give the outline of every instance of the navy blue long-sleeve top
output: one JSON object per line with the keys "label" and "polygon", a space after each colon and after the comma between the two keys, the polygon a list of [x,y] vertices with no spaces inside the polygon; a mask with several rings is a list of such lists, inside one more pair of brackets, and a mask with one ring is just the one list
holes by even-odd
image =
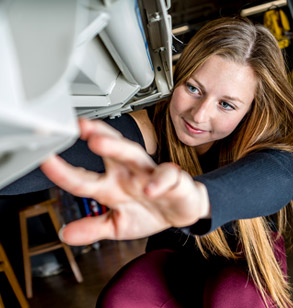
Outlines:
{"label": "navy blue long-sleeve top", "polygon": [[[211,206],[211,219],[203,219],[193,225],[181,229],[184,233],[203,234],[210,232],[228,223],[236,220],[271,215],[277,212],[293,199],[293,154],[285,151],[267,149],[250,154],[229,165],[207,172],[199,176],[194,177],[194,179],[206,185]],[[86,142],[78,140],[73,146],[60,155],[70,163],[76,166],[81,166],[92,171],[103,172],[104,168],[103,162],[101,158],[90,151],[87,146]],[[11,195],[22,194],[46,189],[50,187],[54,186],[38,168],[27,175],[11,184],[0,191],[0,195]],[[113,127],[119,130],[125,137],[138,143],[145,147],[143,137],[135,121],[130,115],[127,114],[112,120],[108,119],[104,120]]]}

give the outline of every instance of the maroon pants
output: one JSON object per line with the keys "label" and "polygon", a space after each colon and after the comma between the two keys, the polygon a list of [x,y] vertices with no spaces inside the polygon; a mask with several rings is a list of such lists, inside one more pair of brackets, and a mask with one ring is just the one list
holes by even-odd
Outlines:
{"label": "maroon pants", "polygon": [[[245,265],[243,264],[229,262],[219,268],[215,267],[209,268],[204,264],[195,264],[192,260],[184,257],[180,254],[171,250],[163,249],[149,252],[135,259],[121,269],[113,278],[102,292],[97,303],[97,308],[136,308],[138,307],[149,308],[159,307],[164,308],[186,308],[190,307],[209,308],[265,308],[265,305],[254,284],[248,277]],[[282,238],[276,243],[277,253],[277,257],[285,273],[287,271],[286,264],[286,258],[283,239]]]}

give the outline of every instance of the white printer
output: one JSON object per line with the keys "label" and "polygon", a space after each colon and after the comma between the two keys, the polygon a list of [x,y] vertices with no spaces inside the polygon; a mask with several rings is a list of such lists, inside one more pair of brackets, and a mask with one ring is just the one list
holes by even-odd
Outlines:
{"label": "white printer", "polygon": [[74,143],[78,135],[77,117],[99,118],[119,116],[123,113],[149,105],[169,95],[172,89],[172,38],[171,17],[167,14],[171,1],[155,0],[3,0],[0,5],[0,149],[0,189],[38,166],[50,153],[62,151]]}

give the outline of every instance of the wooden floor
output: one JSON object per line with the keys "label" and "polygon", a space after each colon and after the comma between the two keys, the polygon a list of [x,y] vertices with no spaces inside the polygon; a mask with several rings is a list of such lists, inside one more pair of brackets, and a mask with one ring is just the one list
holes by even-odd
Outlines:
{"label": "wooden floor", "polygon": [[[128,262],[144,252],[146,240],[137,240],[135,241],[102,241],[99,249],[90,251],[77,257],[77,261],[84,278],[84,282],[80,284],[76,282],[75,278],[71,271],[67,269],[58,275],[44,278],[33,278],[33,298],[29,300],[30,308],[94,308],[99,293],[116,271]],[[18,308],[20,307],[13,294],[7,290],[5,295],[2,293],[3,300],[6,308]]]}
{"label": "wooden floor", "polygon": [[[45,278],[33,278],[33,289],[34,297],[29,300],[30,308],[94,308],[98,294],[104,286],[118,269],[132,259],[144,252],[146,240],[137,240],[135,241],[123,241],[119,242],[113,241],[102,241],[100,249],[96,250],[93,249],[87,253],[78,256],[77,260],[84,278],[84,282],[80,284],[77,283],[71,271],[67,269],[58,275]],[[12,292],[6,292],[6,294],[2,294],[5,306],[5,308],[20,308]],[[293,278],[293,252],[288,256],[289,275]]]}

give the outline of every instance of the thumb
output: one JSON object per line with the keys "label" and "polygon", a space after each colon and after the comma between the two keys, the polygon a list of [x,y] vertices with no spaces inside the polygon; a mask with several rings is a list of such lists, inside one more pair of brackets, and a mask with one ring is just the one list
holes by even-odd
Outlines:
{"label": "thumb", "polygon": [[59,239],[69,245],[76,246],[91,244],[97,241],[104,239],[114,239],[114,227],[113,222],[110,216],[111,216],[112,211],[108,211],[108,212],[100,216],[94,217],[86,217],[79,220],[74,221],[63,227],[59,231]]}

